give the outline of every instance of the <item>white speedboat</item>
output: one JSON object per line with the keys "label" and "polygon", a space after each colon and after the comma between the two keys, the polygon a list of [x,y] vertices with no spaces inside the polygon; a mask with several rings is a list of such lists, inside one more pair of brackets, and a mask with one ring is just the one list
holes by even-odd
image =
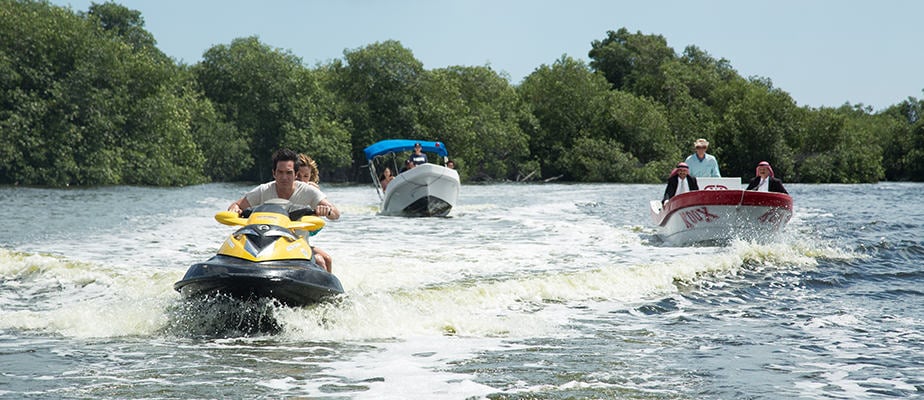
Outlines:
{"label": "white speedboat", "polygon": [[769,239],[784,227],[791,218],[793,210],[793,200],[788,194],[742,190],[741,178],[697,178],[698,184],[703,189],[674,196],[664,206],[660,200],[651,200],[650,205],[650,213],[653,223],[659,227],[659,236],[663,243],[669,245],[721,244],[737,238],[747,240]]}
{"label": "white speedboat", "polygon": [[460,181],[458,173],[453,169],[431,163],[422,164],[398,174],[383,188],[379,178],[379,171],[390,163],[397,171],[397,154],[414,149],[415,143],[420,143],[425,153],[434,153],[443,158],[444,165],[448,158],[448,153],[444,144],[439,142],[398,139],[390,139],[376,143],[364,149],[373,183],[382,201],[380,214],[385,215],[419,217],[446,216],[456,204],[460,189]]}

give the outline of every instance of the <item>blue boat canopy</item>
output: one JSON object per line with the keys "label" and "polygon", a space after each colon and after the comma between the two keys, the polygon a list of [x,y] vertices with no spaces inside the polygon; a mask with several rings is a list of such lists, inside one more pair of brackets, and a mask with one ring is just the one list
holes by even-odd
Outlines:
{"label": "blue boat canopy", "polygon": [[443,157],[448,157],[448,152],[445,146],[442,142],[402,139],[389,139],[380,141],[369,146],[364,149],[367,160],[371,160],[376,157],[385,154],[394,152],[411,151],[416,143],[420,143],[424,152],[428,152],[435,153]]}

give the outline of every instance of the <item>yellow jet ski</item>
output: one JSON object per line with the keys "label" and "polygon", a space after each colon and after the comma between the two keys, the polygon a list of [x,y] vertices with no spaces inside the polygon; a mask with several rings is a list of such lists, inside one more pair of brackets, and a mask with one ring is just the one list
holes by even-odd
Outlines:
{"label": "yellow jet ski", "polygon": [[321,218],[314,216],[311,208],[288,211],[285,206],[277,202],[258,206],[241,215],[230,211],[223,211],[216,214],[215,219],[222,224],[241,227],[227,238],[216,255],[204,262],[193,264],[182,279],[174,284],[174,289],[188,297],[201,297],[221,294],[245,300],[260,298],[271,298],[290,306],[301,306],[313,304],[344,292],[338,278],[315,263],[313,251],[308,241],[309,236],[318,232],[325,224]]}

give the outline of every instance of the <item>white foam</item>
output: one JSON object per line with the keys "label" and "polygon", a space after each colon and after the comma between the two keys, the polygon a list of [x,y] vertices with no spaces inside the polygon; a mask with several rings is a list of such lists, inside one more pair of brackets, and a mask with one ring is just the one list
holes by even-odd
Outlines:
{"label": "white foam", "polygon": [[153,334],[160,330],[166,320],[164,310],[167,303],[176,297],[171,285],[180,275],[157,269],[137,268],[133,270],[113,269],[106,266],[68,261],[59,257],[39,255],[26,255],[0,250],[0,273],[24,289],[28,296],[42,295],[42,307],[4,311],[4,316],[0,320],[0,328],[45,331],[72,337],[111,337]]}
{"label": "white foam", "polygon": [[[452,399],[482,397],[498,390],[473,381],[469,375],[448,372],[451,363],[471,358],[473,349],[488,351],[501,348],[499,340],[487,339],[467,339],[424,336],[422,337],[409,337],[399,342],[381,343],[376,345],[376,350],[363,352],[348,362],[334,362],[326,365],[336,372],[337,376],[350,382],[360,383],[368,389],[352,392],[349,397],[359,399],[406,399],[410,398],[443,399]],[[318,382],[306,382],[304,386],[307,391],[313,393],[322,392],[321,386],[335,384],[329,380]]]}
{"label": "white foam", "polygon": [[[330,223],[312,242],[334,255],[334,270],[347,292],[341,299],[311,307],[275,309],[282,331],[271,346],[347,343],[373,348],[323,365],[330,379],[287,376],[260,381],[260,385],[286,393],[321,393],[351,382],[369,389],[346,392],[353,398],[465,398],[499,391],[474,382],[472,376],[447,372],[456,363],[475,357],[476,353],[509,350],[510,342],[527,338],[573,337],[581,334],[579,319],[607,318],[608,311],[631,308],[652,299],[671,298],[683,306],[683,297],[676,294],[686,286],[710,284],[708,289],[722,288],[748,268],[750,272],[803,271],[815,269],[819,258],[850,259],[860,256],[805,236],[797,228],[781,242],[758,243],[738,241],[727,247],[652,247],[644,238],[654,230],[634,221],[612,221],[601,207],[566,200],[568,191],[553,187],[552,193],[510,185],[505,190],[522,191],[523,204],[502,208],[488,202],[467,204],[465,194],[451,218],[411,219],[378,216],[375,190],[333,187],[325,191],[344,213],[342,220]],[[232,200],[215,197],[175,213],[129,218],[118,229],[92,232],[79,241],[42,242],[21,246],[32,255],[0,250],[0,272],[8,289],[0,299],[3,310],[0,329],[39,331],[79,338],[161,335],[170,321],[170,308],[184,302],[172,287],[190,264],[210,257],[231,229],[215,222],[212,215]],[[859,322],[843,315],[807,323],[803,330],[844,344],[835,349],[846,357],[861,349],[838,329],[853,329]],[[477,198],[490,198],[491,187],[465,187]],[[596,388],[595,383],[577,382],[558,384],[560,389]],[[39,305],[30,305],[14,293],[45,296]],[[544,391],[542,387],[512,384],[513,390]],[[847,377],[831,375],[830,382],[846,381]],[[212,341],[212,345],[233,346],[229,341]],[[844,390],[857,390],[855,385],[844,383]],[[626,326],[613,329],[639,329],[644,327]]]}

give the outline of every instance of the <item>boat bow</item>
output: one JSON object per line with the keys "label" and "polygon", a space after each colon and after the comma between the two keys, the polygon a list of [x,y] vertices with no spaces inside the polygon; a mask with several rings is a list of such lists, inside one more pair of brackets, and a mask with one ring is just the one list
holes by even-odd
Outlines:
{"label": "boat bow", "polygon": [[674,245],[685,245],[701,243],[723,243],[735,238],[746,239],[754,239],[765,238],[776,233],[786,225],[791,218],[793,211],[793,199],[787,194],[781,193],[722,189],[718,190],[701,190],[684,193],[675,196],[662,206],[661,202],[654,200],[650,202],[650,213],[653,223],[659,227],[660,236],[664,243]]}

